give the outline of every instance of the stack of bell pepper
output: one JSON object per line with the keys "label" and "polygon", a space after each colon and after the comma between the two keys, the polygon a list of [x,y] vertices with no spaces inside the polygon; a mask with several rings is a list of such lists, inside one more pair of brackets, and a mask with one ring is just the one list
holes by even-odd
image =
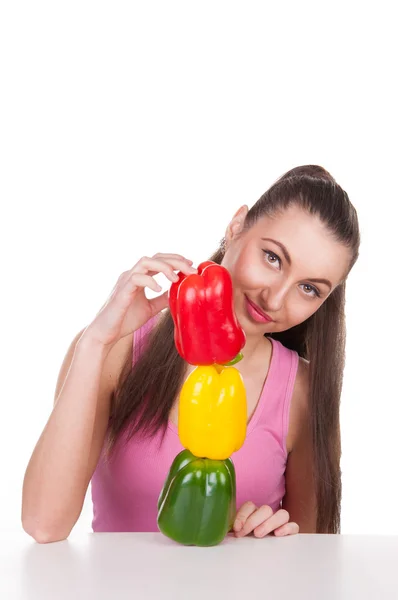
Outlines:
{"label": "stack of bell pepper", "polygon": [[177,350],[184,360],[195,367],[183,384],[179,398],[178,431],[181,443],[185,449],[177,455],[173,462],[159,497],[157,522],[161,532],[175,541],[188,545],[208,546],[220,543],[232,526],[236,510],[236,492],[235,469],[230,456],[243,445],[246,434],[247,409],[245,387],[239,371],[232,366],[242,358],[241,350],[245,342],[245,335],[234,314],[232,280],[226,268],[211,261],[199,264],[197,274],[186,275],[179,272],[179,280],[171,285],[169,296],[169,304],[174,323],[174,337]]}

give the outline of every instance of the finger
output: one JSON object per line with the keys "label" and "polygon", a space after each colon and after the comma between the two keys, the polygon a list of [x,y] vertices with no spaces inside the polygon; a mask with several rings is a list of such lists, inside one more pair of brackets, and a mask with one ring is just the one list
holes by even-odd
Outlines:
{"label": "finger", "polygon": [[175,259],[185,261],[190,264],[192,265],[193,261],[189,259],[187,259],[183,256],[179,254],[171,253],[157,253],[151,258],[155,258]]}
{"label": "finger", "polygon": [[137,287],[148,287],[155,292],[159,292],[162,291],[162,287],[153,279],[155,278],[142,274],[134,274],[134,277],[126,278],[126,273],[122,273],[119,278],[118,282],[110,295],[100,310],[102,311],[106,306],[112,303],[118,306],[128,306],[131,301],[131,294],[135,291]]}
{"label": "finger", "polygon": [[267,505],[263,505],[250,515],[244,524],[242,528],[238,533],[238,537],[246,535],[252,532],[257,527],[273,515],[273,511],[271,507]]}
{"label": "finger", "polygon": [[276,511],[273,515],[266,519],[254,529],[254,533],[255,537],[263,537],[267,535],[278,528],[283,526],[289,522],[290,517],[288,511],[281,509]]}
{"label": "finger", "polygon": [[162,273],[172,282],[177,282],[179,278],[175,271],[178,270],[187,275],[193,274],[198,271],[184,261],[172,260],[168,261],[146,257],[142,257],[134,267],[131,272],[134,273],[144,273],[151,276],[158,273]]}
{"label": "finger", "polygon": [[143,287],[141,288],[147,287],[151,289],[155,292],[161,292],[162,288],[155,280],[153,277],[140,273],[134,273],[126,282],[123,291],[130,293],[134,288],[139,287]]}
{"label": "finger", "polygon": [[159,285],[154,278],[147,275],[141,274],[135,274],[133,279],[131,271],[124,271],[119,277],[108,299],[104,305],[112,301],[116,298],[120,298],[120,292],[126,291],[129,295],[135,287],[149,287],[155,292],[160,292],[162,289],[160,285]]}
{"label": "finger", "polygon": [[[170,266],[173,270],[182,272],[187,275],[193,274],[197,274],[197,270],[193,265],[193,261],[188,260],[183,257],[179,258],[171,255],[165,257],[161,259],[164,263]],[[158,260],[160,259],[155,259]]]}
{"label": "finger", "polygon": [[257,510],[257,506],[253,502],[249,501],[243,504],[238,511],[236,515],[233,528],[235,532],[240,532],[249,517],[253,513]]}
{"label": "finger", "polygon": [[294,535],[299,533],[299,525],[294,522],[290,522],[278,528],[274,531],[274,535],[278,537],[286,536],[290,535]]}
{"label": "finger", "polygon": [[155,274],[162,273],[172,282],[178,281],[178,275],[174,272],[173,267],[169,264],[161,260],[156,259],[152,259],[148,257],[144,256],[138,262],[131,270],[131,276],[137,273],[142,273],[151,276]]}

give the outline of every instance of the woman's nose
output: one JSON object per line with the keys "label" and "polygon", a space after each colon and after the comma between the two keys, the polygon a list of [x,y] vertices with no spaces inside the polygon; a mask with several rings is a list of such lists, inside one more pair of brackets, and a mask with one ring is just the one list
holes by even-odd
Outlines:
{"label": "woman's nose", "polygon": [[286,286],[279,285],[281,286],[272,285],[264,289],[261,295],[264,304],[263,305],[268,311],[273,313],[278,311],[282,309],[288,291]]}

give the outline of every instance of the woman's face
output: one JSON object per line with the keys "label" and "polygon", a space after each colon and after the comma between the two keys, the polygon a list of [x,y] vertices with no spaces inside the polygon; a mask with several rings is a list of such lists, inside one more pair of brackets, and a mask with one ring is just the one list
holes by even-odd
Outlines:
{"label": "woman's face", "polygon": [[227,228],[226,237],[226,250],[222,263],[230,272],[234,287],[234,302],[236,315],[247,336],[287,330],[301,323],[310,317],[322,304],[333,290],[343,279],[348,269],[351,256],[349,249],[335,241],[317,216],[311,215],[294,205],[273,217],[263,217],[247,231],[240,233],[248,208],[243,206],[236,214]]}

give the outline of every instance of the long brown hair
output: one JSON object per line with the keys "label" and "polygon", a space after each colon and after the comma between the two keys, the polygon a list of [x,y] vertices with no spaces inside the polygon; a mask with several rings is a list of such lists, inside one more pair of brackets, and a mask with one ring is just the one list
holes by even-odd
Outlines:
{"label": "long brown hair", "polygon": [[[345,358],[345,280],[334,290],[316,312],[304,322],[286,331],[272,333],[273,337],[309,361],[311,426],[314,455],[314,478],[316,485],[317,507],[317,524],[316,529],[318,533],[340,533],[341,480],[340,461],[341,450],[339,410]],[[153,435],[161,429],[165,434],[170,411],[183,383],[186,364],[177,352],[174,341],[174,325],[170,312],[166,309],[148,336],[143,352],[132,368],[130,355],[123,369],[113,398],[111,416],[109,424],[107,453],[109,457],[120,434],[127,433],[126,440],[137,434]],[[319,217],[336,239],[351,250],[352,259],[346,277],[358,258],[360,238],[357,214],[346,193],[326,170],[319,166],[307,165],[290,170],[277,180],[259,199],[247,214],[244,227],[249,228],[262,216],[275,214],[294,204]],[[221,263],[223,256],[223,243],[209,259]]]}

